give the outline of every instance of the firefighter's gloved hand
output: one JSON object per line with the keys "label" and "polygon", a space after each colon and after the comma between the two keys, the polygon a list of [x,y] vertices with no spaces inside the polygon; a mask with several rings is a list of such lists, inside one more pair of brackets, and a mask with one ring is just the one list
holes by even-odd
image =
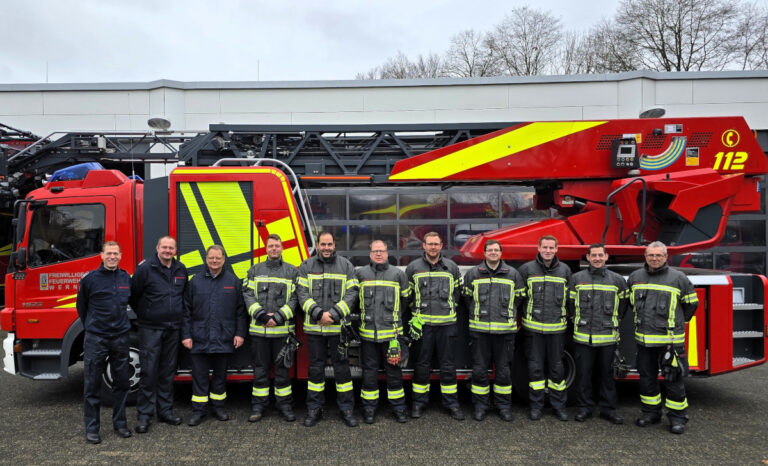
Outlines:
{"label": "firefighter's gloved hand", "polygon": [[409,332],[410,336],[414,341],[420,339],[423,332],[422,328],[424,324],[424,322],[422,318],[419,314],[415,314],[409,322]]}
{"label": "firefighter's gloved hand", "polygon": [[400,343],[396,338],[390,341],[388,349],[386,355],[387,362],[391,365],[396,366],[401,362],[401,347]]}

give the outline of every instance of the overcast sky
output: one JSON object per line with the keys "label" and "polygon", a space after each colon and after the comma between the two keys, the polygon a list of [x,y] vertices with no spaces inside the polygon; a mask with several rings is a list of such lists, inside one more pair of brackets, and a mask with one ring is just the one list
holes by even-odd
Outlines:
{"label": "overcast sky", "polygon": [[[512,7],[526,5],[522,2],[483,0],[348,0],[318,1],[279,0],[266,1],[146,0],[49,0],[0,0],[2,15],[0,34],[0,83],[46,83],[46,62],[48,82],[130,82],[169,79],[184,81],[252,81],[353,79],[356,73],[366,71],[401,51],[410,57],[431,52],[442,53],[447,49],[451,36],[465,29],[489,31]],[[538,0],[527,4],[536,8],[549,11],[561,20],[566,30],[586,31],[601,18],[612,17],[620,0]]]}

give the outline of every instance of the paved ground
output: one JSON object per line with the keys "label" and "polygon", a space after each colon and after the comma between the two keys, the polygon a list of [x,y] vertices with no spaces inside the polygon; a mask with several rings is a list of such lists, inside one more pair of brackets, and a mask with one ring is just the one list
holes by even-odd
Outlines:
{"label": "paved ground", "polygon": [[[197,427],[152,424],[150,433],[120,440],[111,429],[110,408],[102,409],[102,445],[85,444],[82,417],[82,368],[75,365],[68,380],[53,382],[37,382],[0,372],[0,461],[7,464],[53,463],[58,464],[143,464],[167,462],[188,463],[297,463],[408,464],[520,463],[569,464],[649,463],[664,464],[768,464],[768,365],[708,379],[688,379],[691,422],[685,436],[668,434],[666,423],[641,430],[632,424],[639,410],[635,383],[620,383],[620,412],[629,423],[617,427],[597,418],[584,423],[560,422],[549,416],[536,423],[525,419],[526,407],[516,403],[513,423],[505,423],[492,415],[485,421],[454,422],[433,403],[425,418],[398,425],[385,408],[375,424],[349,429],[340,422],[336,408],[328,408],[325,420],[311,430],[303,427],[300,422],[306,410],[298,406],[299,421],[285,424],[272,411],[259,424],[246,423],[250,389],[246,383],[229,385],[228,410],[232,419],[226,423],[210,420]],[[189,418],[190,385],[178,385],[176,392],[178,412]],[[467,415],[471,409],[468,392],[462,387],[462,402]],[[129,424],[133,427],[136,411],[129,407]],[[301,389],[296,394],[301,401],[304,395]]]}

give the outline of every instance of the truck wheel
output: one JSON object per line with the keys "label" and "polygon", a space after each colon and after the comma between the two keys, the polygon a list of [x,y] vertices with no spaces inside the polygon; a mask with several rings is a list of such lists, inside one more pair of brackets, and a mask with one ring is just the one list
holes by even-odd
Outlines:
{"label": "truck wheel", "polygon": [[[516,345],[513,363],[512,364],[513,371],[512,378],[513,391],[521,401],[527,404],[528,400],[528,367],[522,343]],[[567,344],[563,355],[564,379],[568,393],[568,403],[571,404],[575,399],[575,393],[571,392],[574,385],[576,373],[576,368],[575,361],[571,347],[573,345]]]}
{"label": "truck wheel", "polygon": [[[131,341],[131,345],[129,349],[129,390],[126,405],[135,405],[137,400],[137,394],[139,386],[139,380],[141,368],[138,345],[138,340],[136,336],[132,336]],[[106,405],[111,405],[113,402],[112,389],[115,379],[109,359],[108,358],[106,367],[102,377],[101,402]]]}

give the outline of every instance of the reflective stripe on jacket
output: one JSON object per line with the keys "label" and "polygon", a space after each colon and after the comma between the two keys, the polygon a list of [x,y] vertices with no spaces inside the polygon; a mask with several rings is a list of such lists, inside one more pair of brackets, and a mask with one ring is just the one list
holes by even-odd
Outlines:
{"label": "reflective stripe on jacket", "polygon": [[518,271],[502,261],[494,271],[484,262],[469,270],[463,278],[463,292],[469,311],[469,327],[470,331],[499,334],[514,333],[518,331],[517,320],[517,310],[525,294],[525,285]]}
{"label": "reflective stripe on jacket", "polygon": [[649,271],[647,264],[629,275],[628,284],[630,291],[630,301],[635,311],[635,338],[638,344],[645,346],[660,346],[670,344],[680,345],[685,343],[685,323],[692,318],[698,306],[698,298],[694,287],[686,275],[679,271],[671,268],[666,264],[654,271]]}
{"label": "reflective stripe on jacket", "polygon": [[412,295],[411,306],[414,314],[420,314],[425,325],[440,326],[454,324],[456,320],[456,306],[460,293],[462,280],[458,266],[452,261],[441,256],[435,265],[428,262],[424,256],[411,262],[406,269],[406,275],[409,280]]}
{"label": "reflective stripe on jacket", "polygon": [[383,342],[393,340],[399,335],[403,335],[403,311],[408,302],[410,291],[409,283],[403,271],[386,263],[382,264],[371,263],[367,266],[358,268],[355,273],[359,284],[359,304],[361,315],[359,332],[362,339],[374,342]]}
{"label": "reflective stripe on jacket", "polygon": [[568,304],[573,316],[574,330],[574,341],[583,344],[591,346],[605,346],[614,344],[619,341],[619,323],[627,309],[629,295],[626,283],[623,277],[618,274],[603,267],[596,269],[589,265],[589,268],[578,272],[572,275],[569,285],[570,294]]}
{"label": "reflective stripe on jacket", "polygon": [[518,269],[526,284],[526,305],[522,321],[523,326],[526,330],[538,333],[560,333],[565,332],[567,327],[566,316],[567,286],[571,273],[569,267],[554,257],[549,267],[546,267],[539,253],[536,259],[526,263]]}
{"label": "reflective stripe on jacket", "polygon": [[[270,259],[252,266],[249,270],[244,284],[243,293],[246,308],[250,318],[249,334],[257,336],[268,337],[286,337],[290,331],[295,331],[294,316],[297,300],[295,289],[295,283],[298,276],[298,269],[280,258],[275,260]],[[275,322],[277,326],[269,327],[265,326],[271,317]]]}
{"label": "reflective stripe on jacket", "polygon": [[[303,328],[306,334],[331,335],[340,333],[340,323],[342,319],[346,319],[356,304],[358,293],[358,285],[353,266],[346,258],[334,254],[329,259],[324,259],[318,255],[308,258],[300,265],[296,291],[299,305],[305,314]],[[318,321],[327,310],[330,314],[335,324],[324,326],[319,325]]]}

